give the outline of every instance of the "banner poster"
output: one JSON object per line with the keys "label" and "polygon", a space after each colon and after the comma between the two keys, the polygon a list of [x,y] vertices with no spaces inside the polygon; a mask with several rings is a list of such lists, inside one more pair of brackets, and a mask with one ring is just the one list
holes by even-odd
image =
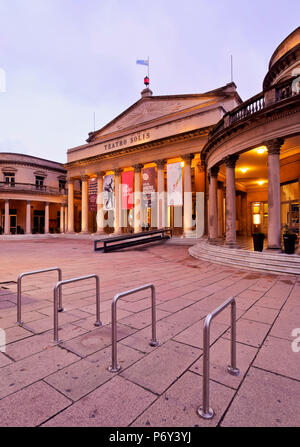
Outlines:
{"label": "banner poster", "polygon": [[182,170],[181,163],[179,162],[177,163],[167,164],[167,180],[168,202],[168,206],[172,205],[177,206],[183,206],[182,193]]}
{"label": "banner poster", "polygon": [[127,172],[123,172],[121,176],[122,186],[122,209],[132,209],[134,204],[133,201],[133,187],[134,173],[133,171],[129,171]]}
{"label": "banner poster", "polygon": [[88,180],[88,210],[91,211],[97,212],[97,179],[95,178],[93,178]]}
{"label": "banner poster", "polygon": [[147,207],[151,207],[151,196],[155,201],[156,183],[156,171],[155,167],[147,167],[149,168],[144,168],[142,172],[143,186],[143,201]]}
{"label": "banner poster", "polygon": [[110,210],[114,209],[114,175],[105,175],[103,179],[103,209],[106,210]]}

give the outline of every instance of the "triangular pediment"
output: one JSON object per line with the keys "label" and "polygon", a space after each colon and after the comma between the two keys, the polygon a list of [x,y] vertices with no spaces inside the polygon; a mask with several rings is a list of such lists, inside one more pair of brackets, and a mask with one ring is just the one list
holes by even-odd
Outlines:
{"label": "triangular pediment", "polygon": [[[208,106],[213,103],[221,100],[229,96],[237,96],[235,84],[232,83],[225,86],[205,93],[197,94],[168,95],[166,96],[152,96],[150,89],[146,89],[142,92],[142,98],[98,131],[92,132],[89,135],[88,142],[108,138],[110,134],[119,133],[124,130],[133,128],[148,123],[152,125],[157,123],[161,120],[175,119],[176,116],[180,115],[185,116],[196,110]],[[143,95],[146,91],[146,95]]]}
{"label": "triangular pediment", "polygon": [[210,96],[204,97],[195,97],[191,96],[186,98],[176,98],[172,99],[156,97],[150,98],[143,98],[101,129],[93,134],[90,141],[103,137],[106,135],[139,125],[154,120],[162,118],[166,118],[170,115],[187,112],[194,108],[212,100]]}

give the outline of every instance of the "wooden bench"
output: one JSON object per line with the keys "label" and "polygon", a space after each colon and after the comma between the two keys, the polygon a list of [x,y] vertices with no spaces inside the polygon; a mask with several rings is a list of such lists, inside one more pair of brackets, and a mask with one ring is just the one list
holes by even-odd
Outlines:
{"label": "wooden bench", "polygon": [[[167,228],[165,229],[151,230],[149,231],[137,233],[114,237],[109,237],[104,239],[94,240],[94,251],[103,251],[104,253],[120,249],[152,242],[164,241],[172,237],[172,228]],[[99,246],[100,242],[103,246]]]}

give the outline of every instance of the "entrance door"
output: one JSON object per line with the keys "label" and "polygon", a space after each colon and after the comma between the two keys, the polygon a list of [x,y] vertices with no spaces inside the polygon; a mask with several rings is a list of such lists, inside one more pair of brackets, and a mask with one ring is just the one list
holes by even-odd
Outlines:
{"label": "entrance door", "polygon": [[17,215],[12,215],[8,216],[10,217],[10,224],[9,222],[10,229],[10,233],[12,234],[16,234],[17,232]]}
{"label": "entrance door", "polygon": [[44,233],[45,223],[45,212],[43,211],[34,211],[33,224],[33,232],[36,233]]}

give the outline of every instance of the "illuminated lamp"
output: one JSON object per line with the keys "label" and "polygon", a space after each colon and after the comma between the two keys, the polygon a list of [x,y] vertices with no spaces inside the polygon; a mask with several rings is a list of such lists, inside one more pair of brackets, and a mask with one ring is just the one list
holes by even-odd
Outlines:
{"label": "illuminated lamp", "polygon": [[259,225],[261,222],[261,218],[260,214],[253,214],[253,224],[255,225]]}
{"label": "illuminated lamp", "polygon": [[263,145],[261,148],[260,146],[257,150],[258,155],[259,154],[263,154],[266,150],[266,149]]}
{"label": "illuminated lamp", "polygon": [[265,182],[262,180],[261,180],[257,182],[259,186],[260,185],[263,185]]}
{"label": "illuminated lamp", "polygon": [[184,167],[184,161],[181,161],[180,165],[182,166],[180,167]]}
{"label": "illuminated lamp", "polygon": [[240,168],[241,172],[244,173],[248,171],[248,168],[246,167],[242,168]]}

